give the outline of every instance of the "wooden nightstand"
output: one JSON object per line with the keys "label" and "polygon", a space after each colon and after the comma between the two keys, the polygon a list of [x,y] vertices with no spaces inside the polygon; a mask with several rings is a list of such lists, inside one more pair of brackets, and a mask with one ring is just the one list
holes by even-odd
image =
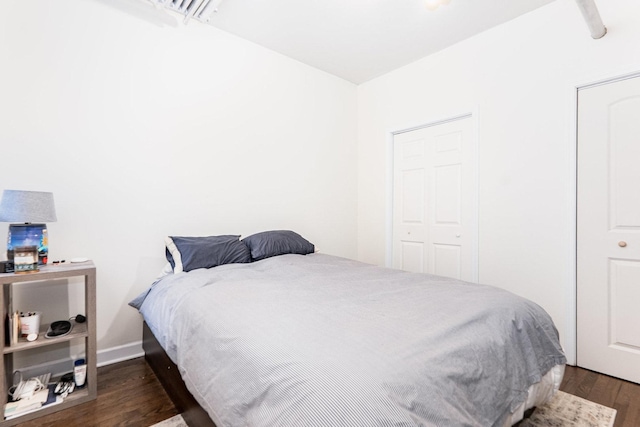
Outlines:
{"label": "wooden nightstand", "polygon": [[0,282],[3,292],[0,293],[0,305],[3,309],[3,319],[7,318],[7,302],[11,300],[12,287],[17,286],[21,283],[84,276],[84,286],[86,323],[74,323],[72,330],[68,335],[52,339],[44,339],[44,333],[47,329],[48,325],[41,326],[40,333],[37,340],[30,342],[23,338],[19,339],[18,343],[9,346],[5,346],[5,327],[0,327],[0,343],[2,344],[3,362],[0,366],[0,393],[3,410],[7,400],[7,394],[12,380],[13,366],[13,354],[29,349],[34,349],[72,340],[84,340],[87,367],[86,386],[82,389],[78,389],[64,399],[63,403],[51,406],[46,406],[39,410],[10,420],[4,420],[3,415],[0,426],[11,426],[77,405],[97,398],[97,391],[96,296],[96,269],[92,261],[87,261],[82,263],[76,263],[41,266],[40,271],[26,274],[4,273],[0,274]]}

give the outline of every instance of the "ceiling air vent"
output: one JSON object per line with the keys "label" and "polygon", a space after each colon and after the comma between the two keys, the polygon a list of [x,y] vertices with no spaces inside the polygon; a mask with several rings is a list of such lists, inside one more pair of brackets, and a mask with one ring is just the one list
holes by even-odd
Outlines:
{"label": "ceiling air vent", "polygon": [[218,7],[222,0],[150,0],[153,4],[158,5],[185,16],[184,20],[185,24],[192,18],[194,18],[201,22],[206,23],[210,20],[212,13],[216,12]]}

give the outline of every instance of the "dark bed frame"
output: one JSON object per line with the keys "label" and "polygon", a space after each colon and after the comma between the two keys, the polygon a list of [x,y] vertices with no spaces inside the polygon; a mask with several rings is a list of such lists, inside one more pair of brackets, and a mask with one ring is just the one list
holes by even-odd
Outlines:
{"label": "dark bed frame", "polygon": [[153,334],[151,330],[145,322],[143,322],[143,347],[146,360],[160,381],[162,385],[177,409],[181,414],[184,420],[189,426],[200,427],[217,427],[207,413],[198,403],[188,390],[180,375],[178,368],[168,356]]}

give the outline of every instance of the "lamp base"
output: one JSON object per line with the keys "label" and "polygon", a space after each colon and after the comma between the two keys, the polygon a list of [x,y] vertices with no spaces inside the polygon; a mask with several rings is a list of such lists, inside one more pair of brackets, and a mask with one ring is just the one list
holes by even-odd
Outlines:
{"label": "lamp base", "polygon": [[46,224],[39,224],[28,223],[24,224],[11,224],[9,228],[7,248],[7,259],[12,262],[14,261],[16,249],[20,247],[35,246],[37,249],[38,258],[37,265],[46,265],[48,260],[48,236]]}

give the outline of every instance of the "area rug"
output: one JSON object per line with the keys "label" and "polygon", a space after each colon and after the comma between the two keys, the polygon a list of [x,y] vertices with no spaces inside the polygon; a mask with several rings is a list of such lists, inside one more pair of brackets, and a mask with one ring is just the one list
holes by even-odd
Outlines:
{"label": "area rug", "polygon": [[176,415],[176,416],[153,425],[150,427],[189,427],[183,419],[181,415]]}
{"label": "area rug", "polygon": [[616,410],[564,392],[559,391],[550,402],[545,405],[536,408],[532,415],[519,424],[518,427],[612,427],[614,423],[617,411]]}
{"label": "area rug", "polygon": [[[612,427],[614,423],[617,411],[613,409],[578,397],[570,394],[559,391],[549,403],[540,407],[536,408],[530,418],[523,420],[517,427]],[[153,425],[152,427],[188,427],[180,414],[167,420]]]}

